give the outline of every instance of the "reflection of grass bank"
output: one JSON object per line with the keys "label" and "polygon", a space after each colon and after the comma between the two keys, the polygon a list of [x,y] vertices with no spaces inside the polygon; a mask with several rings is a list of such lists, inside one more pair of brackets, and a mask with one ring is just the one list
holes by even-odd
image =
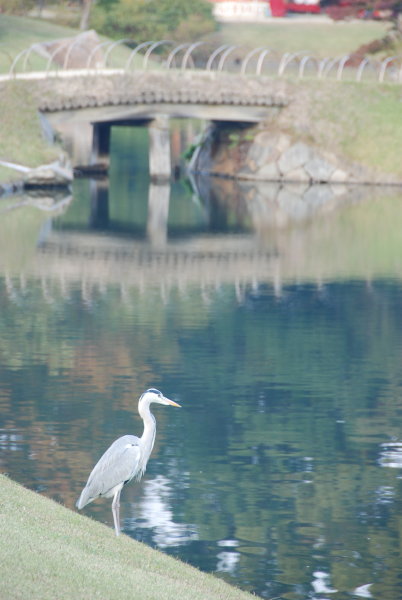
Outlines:
{"label": "reflection of grass bank", "polygon": [[287,229],[276,233],[276,240],[280,254],[280,267],[284,279],[291,280],[299,279],[305,281],[325,278],[326,281],[343,279],[370,280],[378,278],[393,278],[402,276],[402,233],[400,225],[402,221],[402,194],[387,194],[384,188],[382,194],[378,190],[375,196],[343,207],[331,213],[317,215],[309,222],[302,226]]}
{"label": "reflection of grass bank", "polygon": [[0,199],[0,267],[1,271],[11,273],[24,271],[27,265],[32,259],[38,240],[40,229],[44,222],[49,218],[49,214],[43,212],[34,207],[12,208],[18,205],[21,200],[21,196],[16,196],[9,198]]}
{"label": "reflection of grass bank", "polygon": [[128,600],[136,596],[144,600],[174,600],[178,598],[244,600],[252,597],[212,576],[204,574],[189,566],[124,536],[116,539],[112,530],[17,485],[5,477],[0,477],[0,496],[2,524],[2,535],[0,543],[0,553],[2,568],[2,578],[1,585],[2,597],[12,600],[18,598],[71,600],[101,598]]}

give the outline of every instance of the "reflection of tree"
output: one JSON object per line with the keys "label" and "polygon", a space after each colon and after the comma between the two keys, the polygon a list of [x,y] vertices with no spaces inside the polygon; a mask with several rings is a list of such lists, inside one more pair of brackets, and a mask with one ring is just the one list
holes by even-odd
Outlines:
{"label": "reflection of tree", "polygon": [[[377,538],[377,491],[382,485],[395,486],[395,476],[378,469],[374,462],[379,439],[399,434],[400,386],[398,375],[402,358],[399,337],[400,314],[398,293],[392,284],[369,288],[361,285],[331,286],[324,290],[290,288],[278,304],[267,294],[248,296],[245,306],[220,314],[219,319],[209,322],[207,333],[194,330],[187,340],[183,369],[195,390],[203,390],[198,401],[207,404],[213,419],[204,412],[197,420],[195,453],[187,458],[195,477],[190,490],[195,496],[208,489],[204,503],[189,502],[200,513],[188,512],[185,520],[206,523],[209,536],[219,539],[228,535],[265,544],[273,550],[287,581],[309,579],[303,573],[314,546],[322,545],[325,553],[332,552],[339,562],[333,574],[336,587],[350,590],[369,577],[370,567],[349,566],[350,557],[340,560],[344,551],[375,561],[374,541],[367,549],[367,530],[373,540]],[[208,367],[200,370],[193,358],[203,344],[213,353]],[[397,547],[391,536],[384,535],[388,543],[380,543],[391,571],[397,565],[391,558]],[[304,553],[302,558],[290,553],[295,536],[300,538]],[[220,460],[210,463],[198,449],[206,444]],[[390,505],[382,504],[381,508],[393,528],[396,524]],[[224,512],[215,526],[213,512],[215,506]],[[309,523],[308,535],[297,532]],[[224,523],[228,515],[235,516],[235,522]],[[232,392],[237,400],[232,406]],[[243,558],[247,563],[248,547]],[[265,321],[256,317],[264,313]],[[381,418],[372,418],[379,411]]]}
{"label": "reflection of tree", "polygon": [[[401,485],[393,470],[377,466],[379,444],[400,434],[402,347],[400,343],[400,285],[394,282],[334,284],[319,288],[307,285],[289,285],[277,299],[267,287],[246,290],[243,304],[238,304],[232,285],[211,292],[207,304],[195,287],[183,293],[173,292],[164,305],[157,290],[143,295],[131,289],[123,299],[115,286],[92,294],[90,303],[73,288],[65,298],[55,282],[49,303],[39,282],[29,280],[23,288],[15,282],[13,294],[3,280],[0,284],[0,397],[5,468],[13,476],[73,506],[81,481],[109,442],[125,431],[140,432],[135,398],[148,385],[161,386],[167,394],[179,395],[185,407],[175,420],[165,413],[157,412],[161,432],[149,470],[150,477],[171,469],[167,476],[181,501],[171,506],[178,521],[197,524],[200,542],[193,541],[189,552],[210,540],[204,559],[210,569],[217,568],[219,551],[213,540],[237,539],[239,559],[222,575],[229,579],[236,575],[238,582],[255,581],[259,591],[271,580],[270,597],[299,581],[307,597],[316,571],[329,573],[331,586],[345,592],[365,583],[376,581],[378,597],[392,597],[400,574],[399,520]],[[179,473],[188,472],[187,486],[181,486]]]}
{"label": "reflection of tree", "polygon": [[31,256],[37,242],[40,229],[48,217],[48,215],[32,207],[27,208],[24,210],[4,211],[19,203],[20,199],[18,196],[8,202],[6,207],[1,205],[2,212],[0,220],[0,269],[5,272],[19,271]]}

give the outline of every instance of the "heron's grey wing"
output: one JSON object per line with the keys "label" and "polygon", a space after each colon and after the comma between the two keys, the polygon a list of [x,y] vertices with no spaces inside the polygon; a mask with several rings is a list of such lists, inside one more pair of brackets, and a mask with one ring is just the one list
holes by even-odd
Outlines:
{"label": "heron's grey wing", "polygon": [[114,489],[117,485],[126,483],[132,479],[137,473],[139,467],[141,451],[140,452],[139,440],[136,436],[126,435],[116,440],[106,451],[99,460],[93,469],[76,505],[80,509],[99,496],[110,496],[114,494]]}

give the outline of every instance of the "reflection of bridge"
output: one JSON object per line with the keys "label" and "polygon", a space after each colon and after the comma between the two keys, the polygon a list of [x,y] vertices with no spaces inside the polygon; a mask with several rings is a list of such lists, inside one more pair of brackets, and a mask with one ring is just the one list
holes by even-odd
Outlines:
{"label": "reflection of bridge", "polygon": [[[112,288],[119,288],[122,301],[129,298],[129,290],[152,291],[166,298],[171,290],[183,291],[196,287],[206,299],[223,284],[234,285],[238,298],[242,299],[246,290],[264,284],[270,284],[279,296],[285,282],[296,281],[322,284],[323,278],[338,279],[347,273],[355,279],[368,279],[388,272],[389,266],[367,263],[366,240],[354,235],[350,239],[345,233],[356,229],[344,227],[340,208],[345,200],[364,211],[367,204],[361,202],[363,190],[345,190],[345,196],[322,199],[322,186],[317,186],[318,197],[314,197],[314,188],[305,196],[297,196],[298,187],[261,184],[251,188],[229,180],[218,180],[209,197],[204,196],[205,218],[213,232],[225,230],[225,220],[221,220],[229,203],[243,234],[201,233],[168,237],[169,186],[150,186],[148,201],[148,216],[143,239],[113,235],[113,221],[108,221],[107,190],[101,185],[93,191],[88,229],[85,233],[65,230],[53,232],[49,226],[42,227],[39,246],[13,263],[14,254],[0,256],[0,271],[5,275],[8,293],[17,299],[29,280],[40,280],[45,298],[51,301],[61,295],[68,297],[70,290],[79,288],[84,300],[90,303],[92,298]],[[210,213],[207,207],[213,203],[217,209]]]}
{"label": "reflection of bridge", "polygon": [[259,247],[253,235],[230,235],[198,236],[188,241],[170,242],[164,249],[158,250],[143,242],[135,242],[97,234],[70,234],[53,232],[24,268],[12,276],[7,270],[5,276],[6,287],[9,295],[16,298],[30,285],[26,282],[33,279],[40,282],[44,297],[50,302],[59,296],[68,297],[70,290],[79,288],[84,301],[90,303],[93,296],[104,293],[111,287],[119,288],[123,303],[131,290],[155,292],[166,298],[173,289],[183,293],[189,288],[197,288],[206,299],[210,291],[215,290],[226,284],[234,285],[237,295],[240,300],[247,286],[257,287],[260,282],[271,283],[279,294],[282,284],[276,255],[273,245]]}
{"label": "reflection of bridge", "polygon": [[34,273],[52,279],[68,281],[80,281],[89,286],[98,286],[116,284],[125,287],[169,289],[173,287],[181,289],[196,284],[202,288],[206,286],[218,286],[225,283],[251,284],[261,280],[274,279],[276,259],[274,247],[259,247],[253,235],[205,235],[186,241],[171,242],[162,249],[158,250],[146,243],[120,240],[99,235],[52,233],[47,242],[39,248],[35,260]]}

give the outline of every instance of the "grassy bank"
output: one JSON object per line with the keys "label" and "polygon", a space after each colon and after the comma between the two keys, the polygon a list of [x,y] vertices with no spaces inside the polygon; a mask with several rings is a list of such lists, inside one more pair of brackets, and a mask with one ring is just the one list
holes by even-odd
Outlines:
{"label": "grassy bank", "polygon": [[[402,177],[402,167],[399,150],[402,144],[402,117],[399,86],[390,84],[381,86],[375,83],[342,83],[334,81],[307,81],[299,82],[290,80],[284,84],[286,92],[292,100],[277,120],[277,126],[291,132],[294,137],[331,151],[339,156],[381,173]],[[48,93],[44,85],[20,81],[0,86],[0,100],[3,117],[0,121],[0,159],[34,167],[56,159],[61,149],[50,145],[44,140],[36,108],[42,87],[44,93]],[[18,178],[18,173],[0,167],[0,183]]]}
{"label": "grassy bank", "polygon": [[39,42],[44,42],[52,39],[68,37],[75,35],[80,32],[72,28],[62,26],[42,20],[25,17],[19,17],[2,14],[0,20],[0,37],[3,49],[11,49],[11,51],[20,51],[34,43]]}
{"label": "grassy bank", "polygon": [[1,579],[0,586],[0,597],[11,600],[23,598],[61,600],[102,598],[121,600],[137,597],[143,600],[175,600],[179,598],[195,600],[247,600],[253,597],[229,585],[217,578],[203,573],[181,562],[139,543],[124,535],[116,538],[112,529],[75,513],[52,501],[24,488],[5,477],[0,475],[0,513],[2,534],[0,540]]}
{"label": "grassy bank", "polygon": [[0,159],[33,167],[55,160],[59,153],[59,149],[55,146],[48,144],[44,138],[37,109],[37,99],[32,92],[32,87],[26,82],[15,82],[0,85],[0,98],[2,117],[0,121]]}
{"label": "grassy bank", "polygon": [[288,19],[264,24],[226,24],[221,26],[218,32],[208,35],[206,39],[217,44],[234,44],[240,46],[253,48],[259,46],[271,48],[279,53],[307,51],[319,57],[344,55],[354,51],[361,45],[383,37],[390,28],[390,24],[372,21],[335,22],[310,19],[304,21],[299,18]]}
{"label": "grassy bank", "polygon": [[[50,146],[44,139],[36,107],[36,101],[30,90],[30,86],[14,82],[0,85],[0,102],[1,108],[0,131],[0,159],[21,164],[25,166],[35,167],[55,160],[60,152],[60,148]],[[8,72],[14,57],[34,43],[76,35],[77,31],[73,29],[29,18],[1,15],[0,22],[0,37],[1,41],[0,64],[0,72]],[[15,170],[0,166],[0,183],[8,183],[19,179],[21,175]]]}
{"label": "grassy bank", "polygon": [[[280,52],[292,52],[306,50],[315,53],[319,56],[337,56],[352,52],[361,45],[383,37],[390,28],[390,23],[371,21],[334,22],[317,19],[315,23],[313,19],[289,18],[262,24],[253,23],[239,24],[221,24],[216,32],[205,36],[205,39],[217,45],[225,43],[253,48],[259,46],[269,47]],[[69,27],[65,27],[43,19],[36,19],[2,15],[0,21],[0,37],[3,49],[10,49],[13,54],[26,48],[33,43],[75,35],[80,32]],[[7,59],[0,52],[0,65]]]}
{"label": "grassy bank", "polygon": [[[313,142],[348,159],[381,172],[402,176],[402,168],[399,158],[399,151],[402,141],[402,120],[400,106],[400,87],[396,85],[358,84],[314,80],[299,82],[295,80],[289,83],[292,102],[281,118],[280,125],[294,132],[295,136],[302,138],[310,137]],[[382,23],[359,22],[349,23],[282,23],[258,25],[224,25],[213,40],[217,43],[225,42],[248,46],[266,45],[281,51],[308,49],[323,55],[339,55],[353,50],[361,44],[382,36],[389,26]],[[41,86],[21,81],[0,85],[0,101],[3,116],[0,120],[0,159],[33,167],[55,160],[61,149],[48,145],[43,137],[36,108]],[[2,40],[2,48],[15,54],[32,43],[75,34],[74,30],[58,26],[41,20],[2,16],[0,20],[0,36]],[[16,172],[0,166],[0,184],[20,178]],[[0,61],[9,60],[3,52],[0,56]]]}
{"label": "grassy bank", "polygon": [[303,139],[346,159],[384,174],[392,174],[402,178],[402,167],[399,152],[402,142],[402,116],[400,94],[400,87],[392,84],[362,83],[311,80],[302,82],[289,82],[288,92],[293,99],[288,108],[282,112],[278,120],[278,126],[293,132],[296,139]]}
{"label": "grassy bank", "polygon": [[[1,15],[0,22],[0,38],[1,42],[0,61],[0,72],[7,72],[10,68],[12,59],[20,52],[34,43],[46,42],[53,39],[69,37],[76,35],[78,31],[71,28],[61,26],[41,20],[5,15]],[[33,54],[31,61],[36,59]]]}

